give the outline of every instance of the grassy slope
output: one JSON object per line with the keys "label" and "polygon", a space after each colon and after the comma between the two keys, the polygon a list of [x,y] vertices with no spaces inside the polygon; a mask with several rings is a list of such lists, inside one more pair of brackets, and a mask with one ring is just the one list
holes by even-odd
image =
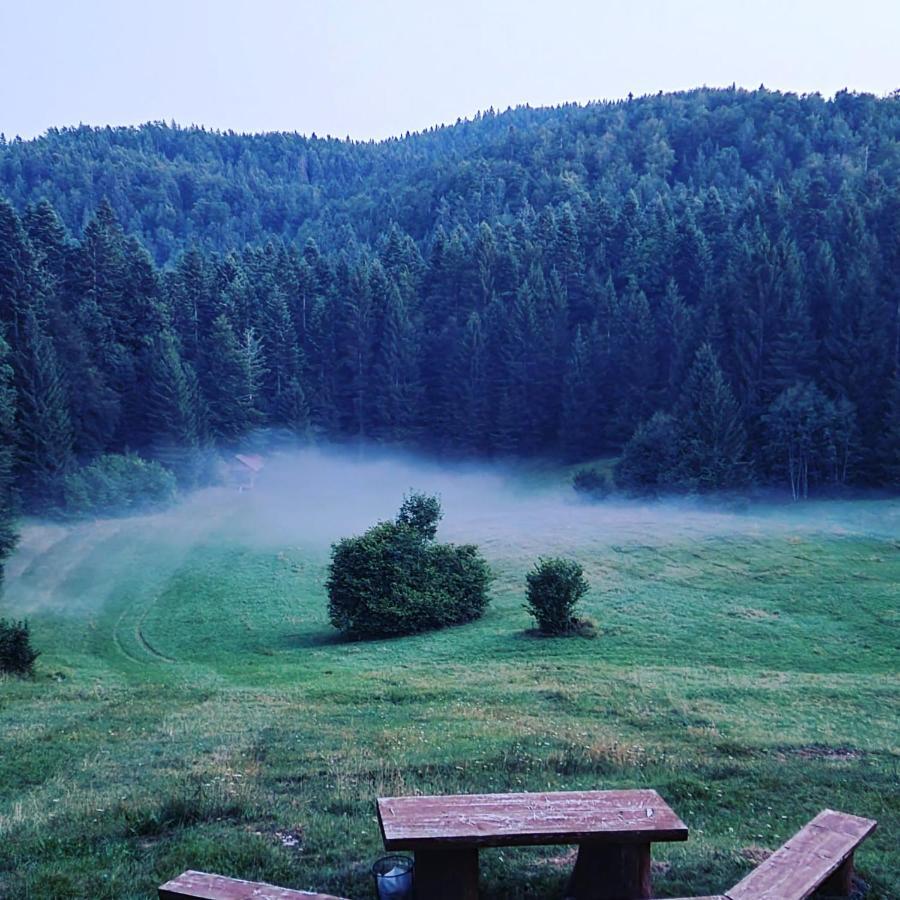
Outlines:
{"label": "grassy slope", "polygon": [[[381,851],[373,800],[382,794],[654,786],[692,829],[688,844],[655,846],[655,888],[663,896],[723,889],[822,807],[830,806],[877,818],[882,825],[857,857],[872,898],[900,897],[894,850],[900,825],[897,654],[900,545],[895,538],[793,529],[648,541],[572,539],[595,587],[585,606],[602,630],[597,640],[528,638],[520,588],[533,548],[499,539],[484,546],[498,574],[490,613],[472,626],[398,641],[348,644],[335,641],[324,616],[324,551],[301,546],[255,548],[230,528],[241,509],[226,508],[215,527],[171,534],[128,521],[48,534],[29,560],[30,538],[15,565],[8,604],[29,612],[43,656],[35,683],[0,680],[0,897],[151,897],[157,884],[186,867],[202,868],[361,898],[371,896],[366,867]],[[557,896],[570,861],[566,847],[483,853],[483,895],[488,898]],[[570,539],[561,535],[546,542],[556,550]]]}

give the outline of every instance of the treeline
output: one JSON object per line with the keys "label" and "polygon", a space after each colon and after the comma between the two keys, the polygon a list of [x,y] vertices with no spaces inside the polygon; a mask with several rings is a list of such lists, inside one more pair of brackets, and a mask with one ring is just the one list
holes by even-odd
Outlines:
{"label": "treeline", "polygon": [[[720,488],[766,481],[791,485],[798,497],[815,485],[895,485],[900,477],[900,220],[898,99],[839,94],[833,101],[765,92],[701,91],[611,104],[516,110],[378,145],[271,135],[253,138],[153,125],[138,129],[74,129],[0,147],[0,180],[12,201],[0,203],[0,318],[4,334],[0,372],[0,481],[8,498],[13,478],[27,506],[58,503],[64,476],[106,452],[136,451],[167,466],[185,484],[203,480],[209,447],[234,443],[261,425],[326,438],[406,443],[452,454],[561,454],[573,460],[625,449],[620,475],[627,486],[658,490]],[[202,211],[225,203],[214,222]]]}

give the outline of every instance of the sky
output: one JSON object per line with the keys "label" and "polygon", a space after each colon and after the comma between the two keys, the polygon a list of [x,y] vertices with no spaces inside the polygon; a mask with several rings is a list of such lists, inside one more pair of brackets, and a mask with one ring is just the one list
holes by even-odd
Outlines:
{"label": "sky", "polygon": [[702,86],[758,86],[829,95],[844,87],[883,95],[900,88],[900,0],[563,0],[275,0],[0,0],[0,133],[31,138],[52,126],[126,124],[163,120],[245,132],[284,131],[375,140],[467,117],[482,109],[616,98]]}

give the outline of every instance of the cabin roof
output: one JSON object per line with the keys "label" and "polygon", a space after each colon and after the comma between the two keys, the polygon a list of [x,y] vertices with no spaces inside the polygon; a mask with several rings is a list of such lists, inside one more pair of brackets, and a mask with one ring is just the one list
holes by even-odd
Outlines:
{"label": "cabin roof", "polygon": [[264,466],[264,461],[262,457],[258,455],[235,454],[235,459],[255,473],[259,472]]}

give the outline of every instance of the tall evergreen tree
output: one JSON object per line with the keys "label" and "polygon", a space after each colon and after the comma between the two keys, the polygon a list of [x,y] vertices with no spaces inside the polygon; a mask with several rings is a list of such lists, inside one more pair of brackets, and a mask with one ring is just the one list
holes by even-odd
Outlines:
{"label": "tall evergreen tree", "polygon": [[251,430],[260,420],[254,404],[254,395],[259,388],[259,378],[252,370],[259,362],[248,361],[226,315],[219,315],[213,322],[208,340],[209,348],[207,359],[202,371],[201,388],[208,405],[210,427],[214,437],[230,441],[238,439]]}
{"label": "tall evergreen tree", "polygon": [[176,337],[170,332],[164,332],[159,337],[149,357],[145,396],[145,421],[149,436],[149,448],[154,458],[173,471],[181,483],[187,485],[196,485],[203,475],[202,444],[205,427],[202,410],[198,407],[198,396],[195,373],[181,359]]}
{"label": "tall evergreen tree", "polygon": [[373,425],[373,437],[406,442],[415,436],[421,400],[418,353],[415,329],[396,286],[390,294],[382,331],[382,336],[373,363],[371,387],[374,398]]}
{"label": "tall evergreen tree", "polygon": [[73,465],[73,436],[62,375],[55,350],[49,337],[42,328],[34,311],[28,311],[23,322],[21,347],[17,356],[19,406],[17,422],[18,456],[23,485],[32,499],[41,506],[49,506],[58,501],[61,495],[61,478]]}
{"label": "tall evergreen tree", "polygon": [[473,311],[468,317],[462,337],[457,346],[448,374],[446,416],[450,426],[446,436],[452,448],[467,453],[484,452],[488,446],[489,422],[489,395],[487,345],[481,318],[477,311]]}
{"label": "tall evergreen tree", "polygon": [[560,443],[567,458],[575,460],[591,457],[599,450],[599,435],[600,427],[598,401],[599,386],[596,381],[596,374],[592,369],[592,356],[589,341],[585,338],[582,327],[578,325],[564,376],[560,431]]}
{"label": "tall evergreen tree", "polygon": [[708,344],[703,344],[697,352],[676,409],[679,455],[677,470],[679,480],[703,490],[729,488],[745,482],[749,476],[746,457],[746,437],[737,401],[720,368],[714,352]]}
{"label": "tall evergreen tree", "polygon": [[16,497],[14,474],[16,435],[15,425],[16,405],[16,396],[13,381],[13,368],[10,362],[11,350],[0,332],[0,587],[2,587],[5,560],[15,547],[17,540],[17,532],[15,527]]}

